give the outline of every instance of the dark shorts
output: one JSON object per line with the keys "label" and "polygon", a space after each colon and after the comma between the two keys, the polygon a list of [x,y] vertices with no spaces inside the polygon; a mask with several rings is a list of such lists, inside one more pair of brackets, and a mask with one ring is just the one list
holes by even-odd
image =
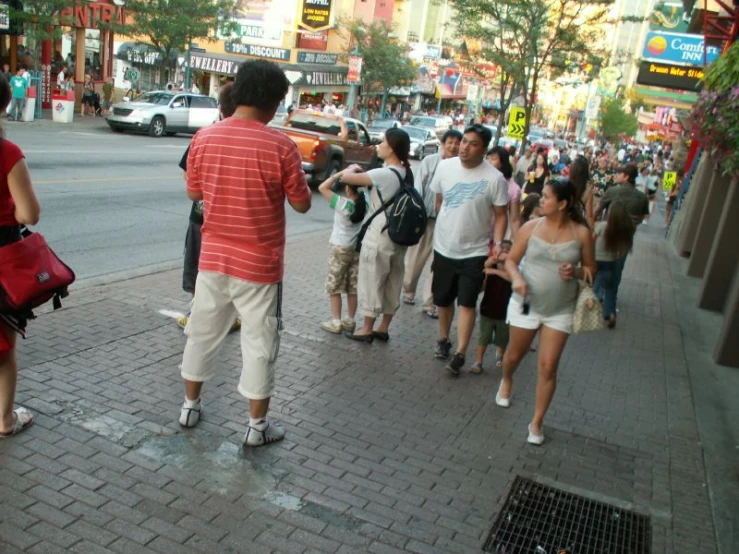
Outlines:
{"label": "dark shorts", "polygon": [[510,334],[508,325],[505,320],[495,320],[481,315],[479,325],[479,340],[478,345],[486,347],[491,344],[501,348],[506,348],[509,341]]}
{"label": "dark shorts", "polygon": [[183,275],[183,290],[194,295],[195,289],[195,285],[197,278],[199,261],[201,249],[201,225],[190,220],[186,234],[185,245]]}
{"label": "dark shorts", "polygon": [[441,307],[451,306],[456,298],[458,306],[473,308],[477,307],[477,300],[482,288],[484,280],[484,264],[488,257],[484,256],[461,259],[453,259],[447,258],[435,251],[432,266],[433,275],[432,290],[435,305]]}

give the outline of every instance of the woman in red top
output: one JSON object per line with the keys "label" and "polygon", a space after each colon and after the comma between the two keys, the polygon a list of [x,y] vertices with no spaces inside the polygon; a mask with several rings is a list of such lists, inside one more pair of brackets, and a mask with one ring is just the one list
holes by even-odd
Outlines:
{"label": "woman in red top", "polygon": [[[35,225],[39,221],[40,207],[34,192],[24,155],[18,146],[4,138],[0,131],[0,247],[20,240],[20,225]],[[25,327],[25,321],[0,313],[0,439],[14,435],[31,425],[33,421],[32,415],[23,408],[13,409],[16,389],[18,369],[15,348],[16,335],[14,328],[23,331]],[[4,75],[0,74],[0,111],[5,110],[10,100],[10,87]]]}

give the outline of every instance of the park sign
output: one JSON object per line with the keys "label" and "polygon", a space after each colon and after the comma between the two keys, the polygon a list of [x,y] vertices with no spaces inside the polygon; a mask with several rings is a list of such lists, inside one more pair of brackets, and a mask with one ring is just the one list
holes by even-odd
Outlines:
{"label": "park sign", "polygon": [[331,28],[332,0],[303,0],[303,4],[301,9],[299,25],[304,29],[315,32]]}
{"label": "park sign", "polygon": [[669,89],[693,91],[699,91],[702,87],[702,80],[704,76],[704,70],[701,68],[658,63],[646,61],[642,61],[639,66],[639,71],[637,77],[637,83],[643,85],[654,86]]}
{"label": "park sign", "polygon": [[706,47],[704,36],[698,35],[650,31],[646,36],[642,54],[642,58],[663,62],[678,63],[698,65],[710,64],[718,58],[721,52],[719,48],[710,45]]}
{"label": "park sign", "polygon": [[507,136],[516,139],[524,139],[524,134],[526,122],[526,112],[525,108],[519,107],[512,107],[510,111]]}

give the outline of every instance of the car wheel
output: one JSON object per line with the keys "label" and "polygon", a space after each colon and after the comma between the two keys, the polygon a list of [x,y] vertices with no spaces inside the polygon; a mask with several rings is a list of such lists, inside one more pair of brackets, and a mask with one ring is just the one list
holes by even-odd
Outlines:
{"label": "car wheel", "polygon": [[150,136],[156,137],[160,137],[165,134],[166,126],[165,119],[161,116],[157,116],[152,119],[148,132]]}
{"label": "car wheel", "polygon": [[425,156],[425,147],[422,147],[419,153],[418,160],[419,158],[419,161],[423,160]]}

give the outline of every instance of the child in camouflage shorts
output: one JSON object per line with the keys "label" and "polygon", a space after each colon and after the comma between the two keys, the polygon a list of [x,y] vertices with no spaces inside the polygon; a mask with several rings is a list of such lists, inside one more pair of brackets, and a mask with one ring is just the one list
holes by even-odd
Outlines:
{"label": "child in camouflage shorts", "polygon": [[[357,289],[359,254],[356,250],[356,240],[366,213],[367,205],[364,193],[347,186],[342,187],[345,197],[334,192],[335,185],[340,184],[340,173],[329,178],[319,186],[318,190],[329,203],[330,207],[335,211],[333,229],[330,241],[329,269],[325,289],[330,298],[332,319],[320,324],[322,329],[339,335],[343,331],[353,332],[355,328],[355,316],[357,308]],[[348,316],[342,320],[342,294],[346,294]]]}

